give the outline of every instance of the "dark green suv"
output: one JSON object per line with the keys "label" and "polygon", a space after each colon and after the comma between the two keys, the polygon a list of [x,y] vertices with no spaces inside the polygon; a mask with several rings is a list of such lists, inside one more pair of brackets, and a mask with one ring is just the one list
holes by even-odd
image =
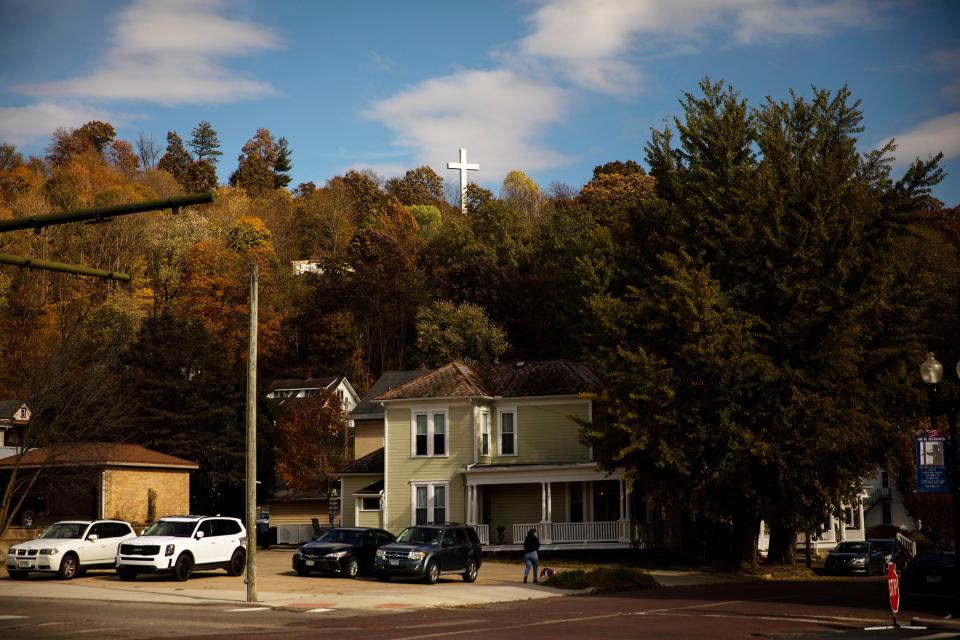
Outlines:
{"label": "dark green suv", "polygon": [[481,562],[482,550],[478,535],[472,526],[454,523],[432,523],[408,527],[391,543],[377,549],[375,561],[376,578],[381,582],[388,581],[391,577],[418,578],[429,584],[435,584],[441,574],[459,573],[465,582],[475,582]]}

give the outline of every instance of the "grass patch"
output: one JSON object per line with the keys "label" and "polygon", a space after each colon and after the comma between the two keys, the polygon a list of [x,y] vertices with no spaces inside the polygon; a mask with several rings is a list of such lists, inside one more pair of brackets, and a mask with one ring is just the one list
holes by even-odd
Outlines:
{"label": "grass patch", "polygon": [[643,570],[619,566],[613,567],[601,567],[588,571],[582,569],[562,570],[541,581],[542,585],[563,589],[570,589],[575,590],[591,588],[599,592],[629,591],[654,588],[656,584],[654,578]]}

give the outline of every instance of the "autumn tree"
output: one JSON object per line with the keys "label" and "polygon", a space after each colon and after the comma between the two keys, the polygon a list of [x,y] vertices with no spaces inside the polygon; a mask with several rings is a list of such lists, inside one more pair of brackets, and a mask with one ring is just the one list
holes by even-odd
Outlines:
{"label": "autumn tree", "polygon": [[501,189],[500,198],[508,207],[521,213],[530,224],[539,219],[544,200],[544,197],[539,186],[534,180],[521,171],[514,170],[509,172],[504,178]]}
{"label": "autumn tree", "polygon": [[443,201],[443,179],[435,173],[433,169],[428,166],[422,166],[415,169],[409,170],[402,177],[389,179],[386,184],[386,193],[405,205],[435,205]]}
{"label": "autumn tree", "polygon": [[291,181],[288,173],[291,168],[288,144],[285,138],[276,141],[269,129],[261,128],[242,146],[242,152],[238,159],[238,166],[229,179],[230,185],[242,187],[253,197],[262,197],[276,189],[285,187]]}
{"label": "autumn tree", "polygon": [[148,135],[141,131],[138,135],[136,143],[137,154],[144,170],[151,170],[156,168],[157,161],[161,154],[160,148],[152,134]]}
{"label": "autumn tree", "polygon": [[283,412],[277,419],[277,470],[279,478],[287,488],[304,491],[327,487],[333,474],[349,459],[349,437],[346,420],[342,405],[334,392],[328,389],[319,389],[311,396],[297,401],[291,408]]}
{"label": "autumn tree", "polygon": [[185,190],[189,190],[190,178],[190,170],[193,162],[184,145],[182,138],[174,131],[168,131],[167,136],[167,146],[166,151],[157,164],[157,168],[168,172]]}

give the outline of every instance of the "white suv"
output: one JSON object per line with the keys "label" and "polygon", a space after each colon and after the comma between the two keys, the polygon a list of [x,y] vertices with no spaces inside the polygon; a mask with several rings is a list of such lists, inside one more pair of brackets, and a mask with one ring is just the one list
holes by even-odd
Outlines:
{"label": "white suv", "polygon": [[170,516],[157,521],[139,537],[121,544],[116,557],[116,572],[123,580],[134,580],[139,573],[170,573],[177,581],[186,581],[194,570],[225,568],[230,576],[241,576],[245,568],[247,538],[245,528],[239,519],[230,517],[189,515],[185,516]]}
{"label": "white suv", "polygon": [[81,575],[88,569],[113,568],[119,544],[136,536],[128,522],[109,520],[79,520],[57,522],[46,529],[39,538],[11,546],[7,554],[6,566],[10,579],[23,579],[30,572],[55,572],[60,578],[68,580]]}

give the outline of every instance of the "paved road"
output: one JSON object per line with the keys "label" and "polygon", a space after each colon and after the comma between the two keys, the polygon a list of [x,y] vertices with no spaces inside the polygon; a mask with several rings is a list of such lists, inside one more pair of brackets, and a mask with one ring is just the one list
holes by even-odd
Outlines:
{"label": "paved road", "polygon": [[606,596],[581,596],[458,607],[441,607],[401,612],[276,608],[218,603],[188,605],[133,602],[0,598],[0,638],[43,640],[50,638],[206,638],[217,636],[235,638],[339,638],[389,640],[463,639],[534,640],[553,638],[603,638],[613,640],[629,638],[829,638],[960,638],[960,630],[933,629],[909,632],[863,631],[864,627],[882,624],[888,620],[875,597],[884,584],[880,580],[827,583],[787,582],[690,586]]}

